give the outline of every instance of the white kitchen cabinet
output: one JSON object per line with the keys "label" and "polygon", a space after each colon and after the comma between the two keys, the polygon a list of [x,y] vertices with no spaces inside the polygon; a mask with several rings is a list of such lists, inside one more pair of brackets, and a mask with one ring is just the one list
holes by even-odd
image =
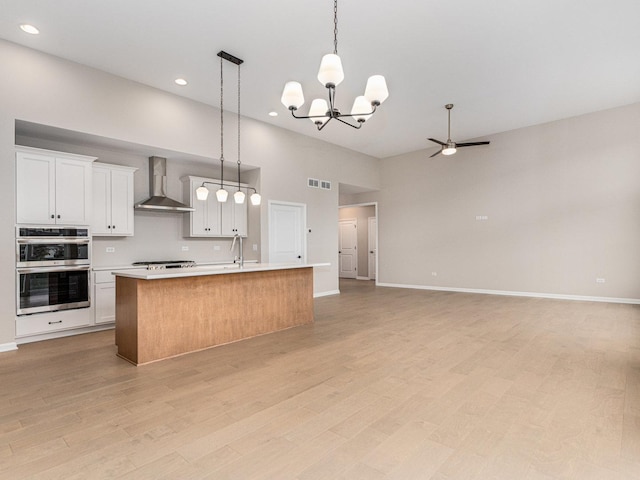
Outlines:
{"label": "white kitchen cabinet", "polygon": [[247,237],[247,212],[249,197],[246,187],[241,189],[245,194],[245,202],[241,204],[236,204],[233,199],[233,194],[238,190],[229,188],[230,192],[228,200],[221,206],[222,232],[222,236],[234,236],[237,234],[244,237]]}
{"label": "white kitchen cabinet", "polygon": [[94,293],[93,297],[94,311],[94,321],[96,325],[115,322],[116,298],[116,287],[115,278],[112,274],[112,271],[98,271],[94,273]]}
{"label": "white kitchen cabinet", "polygon": [[99,163],[94,163],[93,168],[93,219],[91,225],[91,232],[93,236],[133,236],[134,232],[134,173],[136,168]]}
{"label": "white kitchen cabinet", "polygon": [[33,314],[16,317],[16,338],[35,336],[46,334],[51,335],[57,332],[82,328],[91,326],[91,308],[85,308]]}
{"label": "white kitchen cabinet", "polygon": [[[219,186],[219,180],[203,177],[188,176],[182,178],[184,185],[184,202],[196,210],[185,216],[185,236],[196,237],[227,237],[236,235],[247,236],[247,205],[249,196],[247,195],[244,204],[236,204],[233,200],[233,194],[238,188],[224,186],[229,193],[227,201],[223,203],[218,202],[215,193]],[[213,182],[206,185],[210,192],[206,201],[198,200],[195,192],[204,182]],[[247,194],[246,186],[241,184],[242,190]]]}
{"label": "white kitchen cabinet", "polygon": [[87,225],[91,223],[92,201],[92,162],[97,158],[85,156],[26,147],[16,147],[16,202],[17,208],[16,223],[21,224],[42,224]]}
{"label": "white kitchen cabinet", "polygon": [[184,193],[184,203],[194,208],[194,211],[185,216],[185,232],[189,232],[189,237],[219,237],[221,234],[220,209],[220,205],[216,198],[214,185],[207,185],[210,191],[207,200],[203,201],[196,198],[196,189],[200,187],[204,181],[211,181],[211,179],[200,177],[189,176],[182,179],[184,183],[183,191]]}

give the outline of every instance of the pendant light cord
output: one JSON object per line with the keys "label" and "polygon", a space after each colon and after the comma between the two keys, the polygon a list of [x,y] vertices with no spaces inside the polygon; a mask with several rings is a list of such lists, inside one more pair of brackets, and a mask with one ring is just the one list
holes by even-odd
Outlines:
{"label": "pendant light cord", "polygon": [[337,55],[338,49],[337,44],[338,46],[337,38],[338,30],[337,9],[337,0],[334,0],[334,54]]}
{"label": "pendant light cord", "polygon": [[241,118],[240,109],[241,105],[240,103],[241,99],[240,90],[241,83],[240,70],[240,66],[238,63],[238,73],[237,96],[237,127],[238,131],[237,138],[238,143],[237,152],[238,182],[238,189],[240,192],[240,164],[241,166],[240,153],[241,145],[240,138],[241,140],[240,131],[241,131],[240,126]]}
{"label": "pendant light cord", "polygon": [[221,153],[220,157],[221,167],[221,188],[223,188],[224,168],[224,137],[223,133],[224,129],[224,120],[223,97],[224,90],[223,69],[223,59],[224,58],[220,57],[220,126],[220,147]]}

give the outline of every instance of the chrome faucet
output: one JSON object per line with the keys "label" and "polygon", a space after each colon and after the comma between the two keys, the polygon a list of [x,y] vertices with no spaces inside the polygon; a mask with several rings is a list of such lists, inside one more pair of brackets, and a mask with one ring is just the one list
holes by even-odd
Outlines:
{"label": "chrome faucet", "polygon": [[234,257],[234,263],[239,263],[239,268],[243,268],[244,264],[243,251],[243,238],[240,234],[235,234],[233,238],[233,241],[231,246],[230,251],[233,251],[235,247],[236,241],[237,240],[239,240],[239,255],[235,256]]}

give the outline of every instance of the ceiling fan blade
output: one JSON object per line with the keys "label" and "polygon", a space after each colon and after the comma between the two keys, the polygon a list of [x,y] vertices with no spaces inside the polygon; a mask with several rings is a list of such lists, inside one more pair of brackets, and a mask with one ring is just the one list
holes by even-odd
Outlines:
{"label": "ceiling fan blade", "polygon": [[442,150],[441,149],[439,150],[435,153],[428,158],[432,158],[440,154]]}
{"label": "ceiling fan blade", "polygon": [[429,140],[443,146],[446,146],[446,143],[440,141],[432,138],[427,139]]}
{"label": "ceiling fan blade", "polygon": [[488,141],[483,141],[481,142],[472,142],[460,143],[456,143],[456,147],[465,147],[469,146],[486,145],[490,144],[490,142]]}

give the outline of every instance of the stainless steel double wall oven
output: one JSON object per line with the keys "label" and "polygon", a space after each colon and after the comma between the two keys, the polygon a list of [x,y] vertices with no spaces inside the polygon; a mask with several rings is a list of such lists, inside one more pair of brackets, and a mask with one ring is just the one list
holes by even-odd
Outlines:
{"label": "stainless steel double wall oven", "polygon": [[17,292],[16,311],[17,315],[90,307],[90,272],[91,238],[87,227],[20,227],[16,228],[16,266]]}

